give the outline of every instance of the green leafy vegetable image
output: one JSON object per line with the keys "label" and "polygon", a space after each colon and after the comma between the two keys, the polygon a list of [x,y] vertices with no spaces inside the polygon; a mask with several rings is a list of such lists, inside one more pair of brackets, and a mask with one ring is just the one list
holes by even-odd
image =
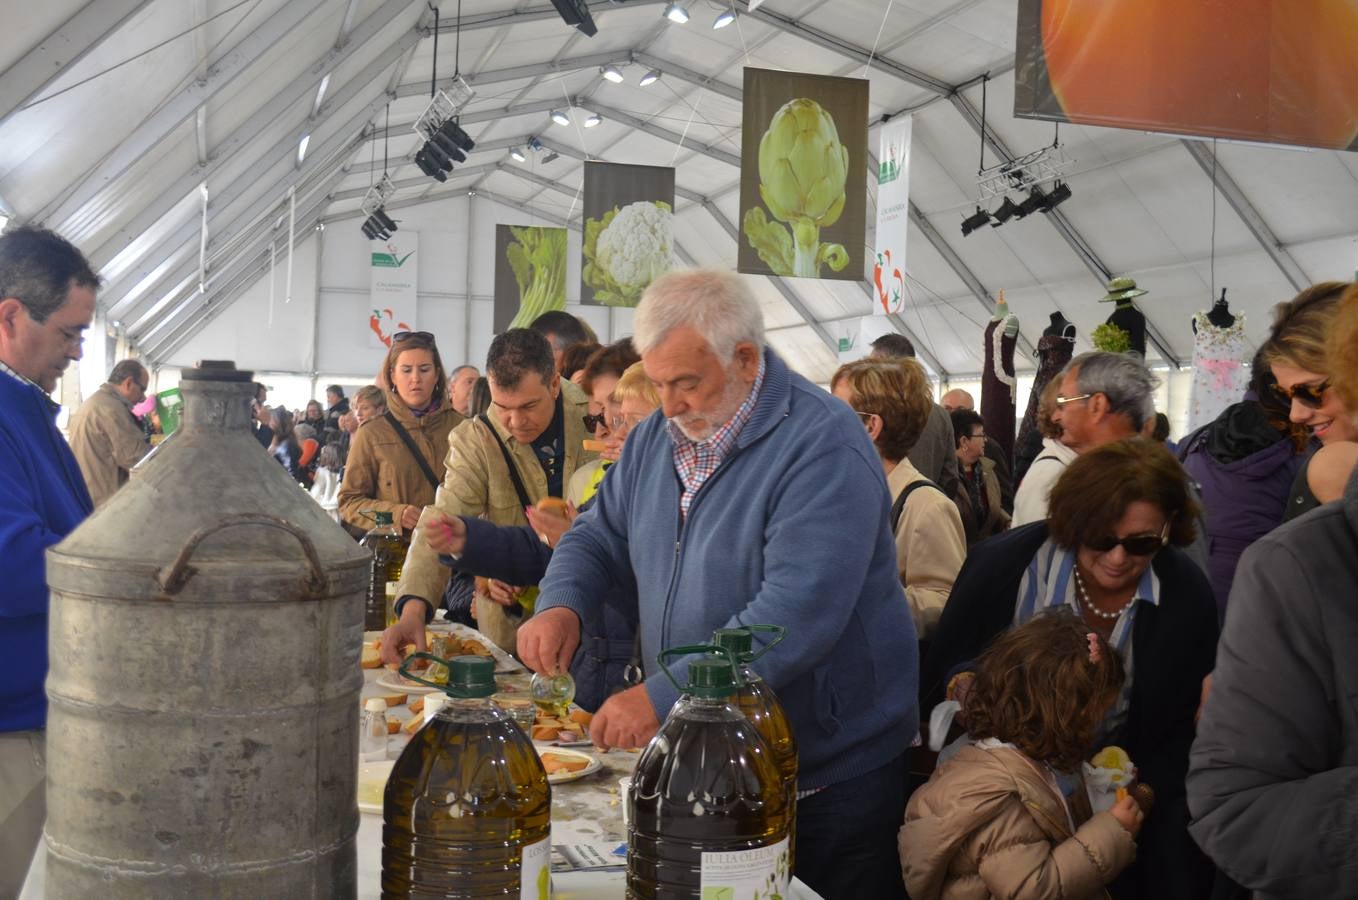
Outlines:
{"label": "green leafy vegetable image", "polygon": [[1130,334],[1119,326],[1111,323],[1105,323],[1096,327],[1091,334],[1091,340],[1097,350],[1115,353],[1124,353],[1131,350],[1131,341]]}
{"label": "green leafy vegetable image", "polygon": [[634,307],[650,282],[670,268],[673,245],[672,209],[670,204],[659,201],[637,201],[609,211],[600,219],[586,219],[584,224],[582,281],[593,290],[596,300],[604,305]]}
{"label": "green leafy vegetable image", "polygon": [[517,282],[520,298],[519,310],[509,327],[525,327],[545,311],[564,310],[566,301],[566,234],[565,229],[509,226],[514,240],[506,247],[506,257]]}
{"label": "green leafy vegetable image", "polygon": [[842,245],[820,242],[820,229],[836,224],[843,212],[849,163],[849,149],[840,142],[834,119],[816,102],[806,98],[796,98],[783,105],[773,117],[759,144],[760,197],[776,221],[770,221],[760,207],[747,208],[743,217],[744,234],[752,247],[775,274],[818,278],[823,264],[838,273],[849,264],[849,253]]}

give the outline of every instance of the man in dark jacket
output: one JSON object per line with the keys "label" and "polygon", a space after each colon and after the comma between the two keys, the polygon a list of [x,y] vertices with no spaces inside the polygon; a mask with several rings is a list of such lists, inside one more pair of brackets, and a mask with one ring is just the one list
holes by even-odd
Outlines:
{"label": "man in dark jacket", "polygon": [[45,815],[45,744],[48,602],[44,555],[94,510],[75,457],[55,426],[58,407],[49,396],[71,361],[81,358],[83,334],[92,321],[99,278],[76,248],[50,231],[22,228],[0,238],[0,558],[5,560],[5,585],[0,591],[0,774],[0,896],[17,896],[42,832]]}
{"label": "man in dark jacket", "polygon": [[1213,683],[1192,750],[1187,787],[1193,837],[1224,873],[1262,900],[1358,897],[1358,664],[1358,478],[1350,481],[1343,499],[1283,525],[1251,546],[1241,558],[1217,655]]}

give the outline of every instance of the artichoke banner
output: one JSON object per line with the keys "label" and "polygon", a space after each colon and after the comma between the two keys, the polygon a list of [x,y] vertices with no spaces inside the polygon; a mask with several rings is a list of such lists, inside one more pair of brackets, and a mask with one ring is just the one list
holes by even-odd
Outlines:
{"label": "artichoke banner", "polygon": [[743,115],[739,271],[755,274],[858,280],[864,278],[867,112],[868,82],[858,79],[798,74],[746,68]]}
{"label": "artichoke banner", "polygon": [[674,168],[628,165],[590,161],[585,166],[581,271],[581,302],[585,304],[635,308],[648,284],[672,267],[674,255]]}

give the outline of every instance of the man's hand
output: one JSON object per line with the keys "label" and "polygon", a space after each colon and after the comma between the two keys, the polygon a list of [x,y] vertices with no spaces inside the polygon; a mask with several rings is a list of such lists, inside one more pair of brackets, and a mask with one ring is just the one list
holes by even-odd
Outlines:
{"label": "man's hand", "polygon": [[422,511],[422,507],[409,505],[402,509],[400,520],[400,525],[402,529],[408,532],[413,530],[417,526]]}
{"label": "man's hand", "polygon": [[644,685],[636,685],[612,696],[604,703],[595,715],[590,724],[591,738],[596,749],[603,751],[613,748],[630,749],[643,747],[658,731],[660,724]]}
{"label": "man's hand", "polygon": [[402,651],[405,647],[413,644],[417,652],[427,651],[425,636],[425,613],[428,605],[421,599],[412,597],[403,605],[399,621],[385,630],[380,639],[382,662],[388,665],[399,665],[404,659]]}
{"label": "man's hand", "polygon": [[531,617],[520,626],[517,633],[517,649],[520,659],[533,671],[541,674],[554,675],[566,672],[580,640],[580,620],[574,612],[566,608],[558,607],[545,610]]}
{"label": "man's hand", "polygon": [[467,530],[465,522],[459,517],[436,513],[420,527],[426,543],[440,555],[460,555],[465,548]]}
{"label": "man's hand", "polygon": [[510,607],[518,602],[518,597],[524,588],[512,586],[502,581],[494,579],[486,579],[485,596],[492,602],[503,607]]}

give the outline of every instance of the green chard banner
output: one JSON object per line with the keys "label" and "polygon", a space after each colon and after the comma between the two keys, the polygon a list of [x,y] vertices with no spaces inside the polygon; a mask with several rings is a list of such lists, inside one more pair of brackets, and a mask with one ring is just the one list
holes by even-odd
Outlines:
{"label": "green chard banner", "polygon": [[550,310],[564,310],[566,303],[567,235],[565,228],[509,225],[502,225],[496,227],[496,240],[493,331],[497,334],[514,327],[526,327],[541,314]]}
{"label": "green chard banner", "polygon": [[738,270],[742,273],[836,279],[858,281],[864,278],[868,95],[867,80],[746,68],[744,74],[740,223]]}
{"label": "green chard banner", "polygon": [[673,215],[675,191],[675,170],[670,168],[589,161],[585,163],[581,284],[581,304],[635,307],[650,282],[671,268],[673,252]]}

